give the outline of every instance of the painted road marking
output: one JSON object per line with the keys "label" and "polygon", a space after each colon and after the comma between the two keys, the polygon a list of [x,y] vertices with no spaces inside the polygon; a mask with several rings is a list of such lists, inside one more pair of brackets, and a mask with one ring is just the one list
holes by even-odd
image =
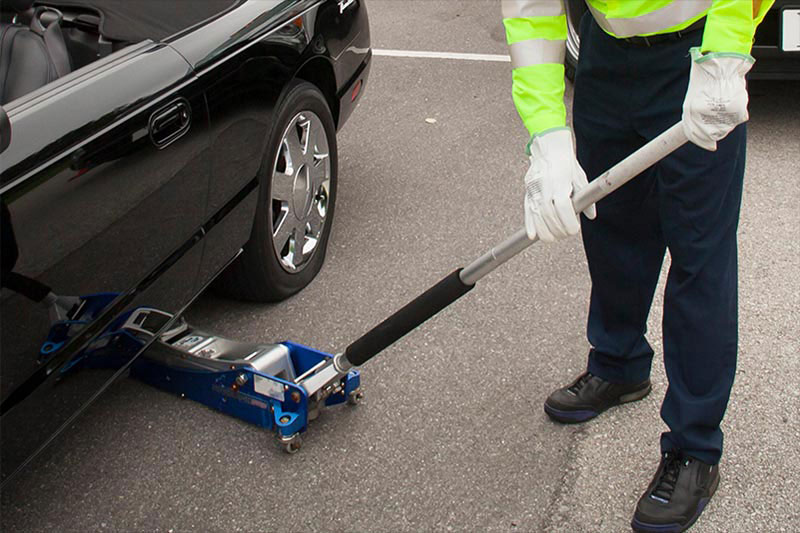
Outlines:
{"label": "painted road marking", "polygon": [[443,59],[458,60],[480,61],[499,62],[510,62],[510,55],[490,54],[460,53],[404,50],[380,49],[373,49],[373,55],[378,56],[416,58]]}

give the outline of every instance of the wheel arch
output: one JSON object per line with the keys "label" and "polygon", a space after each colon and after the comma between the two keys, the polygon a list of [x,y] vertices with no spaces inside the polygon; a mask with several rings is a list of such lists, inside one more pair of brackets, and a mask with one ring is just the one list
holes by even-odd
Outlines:
{"label": "wheel arch", "polygon": [[[327,122],[325,130],[329,135],[329,142],[336,140],[335,119],[329,101],[324,92],[317,84],[295,74],[285,85],[275,105],[273,126],[267,139],[259,173],[259,194],[249,239],[242,252],[215,280],[214,287],[220,294],[240,300],[262,302],[274,302],[281,301],[293,295],[312,281],[323,264],[335,205],[335,185],[331,185],[332,191],[327,221],[319,238],[319,246],[308,264],[290,280],[281,266],[271,239],[271,229],[266,222],[271,214],[269,210],[271,185],[265,186],[275,160],[271,148],[280,145],[280,138],[285,132],[285,121],[291,119],[296,112],[298,94],[313,94],[315,104],[311,110]],[[295,90],[304,86],[305,92],[299,93]],[[330,172],[335,173],[336,166],[332,163]],[[326,121],[322,115],[329,115]]]}
{"label": "wheel arch", "polygon": [[305,62],[296,73],[295,78],[311,83],[321,91],[328,105],[334,120],[334,123],[338,131],[340,111],[336,88],[335,73],[330,59],[322,56],[316,56]]}

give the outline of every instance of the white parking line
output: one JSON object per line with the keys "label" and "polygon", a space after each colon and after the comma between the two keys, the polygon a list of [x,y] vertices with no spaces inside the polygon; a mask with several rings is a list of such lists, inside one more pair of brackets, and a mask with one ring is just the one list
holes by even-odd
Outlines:
{"label": "white parking line", "polygon": [[379,49],[373,49],[373,55],[378,56],[414,58],[444,59],[478,61],[501,62],[510,62],[510,55],[490,54],[458,53],[446,52],[419,51],[403,50]]}

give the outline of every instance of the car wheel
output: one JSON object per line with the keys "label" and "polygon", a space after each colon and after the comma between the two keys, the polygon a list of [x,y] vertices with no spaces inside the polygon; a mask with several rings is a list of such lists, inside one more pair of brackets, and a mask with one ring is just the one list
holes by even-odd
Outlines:
{"label": "car wheel", "polygon": [[337,150],[334,121],[324,96],[313,84],[297,81],[288,87],[276,114],[276,121],[268,143],[262,171],[258,203],[251,236],[242,253],[222,274],[214,285],[227,296],[253,301],[280,301],[298,292],[311,282],[323,265],[334,213],[337,176]]}
{"label": "car wheel", "polygon": [[569,80],[574,81],[579,56],[580,42],[579,31],[581,18],[587,10],[585,0],[567,0],[565,4],[566,11],[567,31],[565,63],[565,74]]}

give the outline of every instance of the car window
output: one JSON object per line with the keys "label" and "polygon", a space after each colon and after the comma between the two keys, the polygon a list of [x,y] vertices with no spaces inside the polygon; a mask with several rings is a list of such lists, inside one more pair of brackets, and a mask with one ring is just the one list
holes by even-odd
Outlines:
{"label": "car window", "polygon": [[18,12],[7,11],[2,14],[2,49],[3,63],[0,67],[0,105],[5,105],[112,54],[142,41],[160,41],[220,15],[244,0],[198,0],[177,2],[157,0],[21,0],[14,5]]}
{"label": "car window", "polygon": [[91,11],[100,16],[100,33],[107,39],[120,42],[135,42],[147,39],[159,41],[226,11],[241,2],[238,0],[203,0],[181,1],[147,0],[45,0],[40,2],[61,9],[79,9]]}
{"label": "car window", "polygon": [[102,15],[94,11],[80,6],[60,9],[31,0],[20,0],[14,12],[4,13],[1,21],[3,38],[1,43],[3,60],[0,66],[0,104],[10,108],[9,104],[37,92],[50,88],[54,83],[69,77],[75,78],[74,73],[142,42],[147,39],[136,39],[125,41],[106,38],[101,32]]}

